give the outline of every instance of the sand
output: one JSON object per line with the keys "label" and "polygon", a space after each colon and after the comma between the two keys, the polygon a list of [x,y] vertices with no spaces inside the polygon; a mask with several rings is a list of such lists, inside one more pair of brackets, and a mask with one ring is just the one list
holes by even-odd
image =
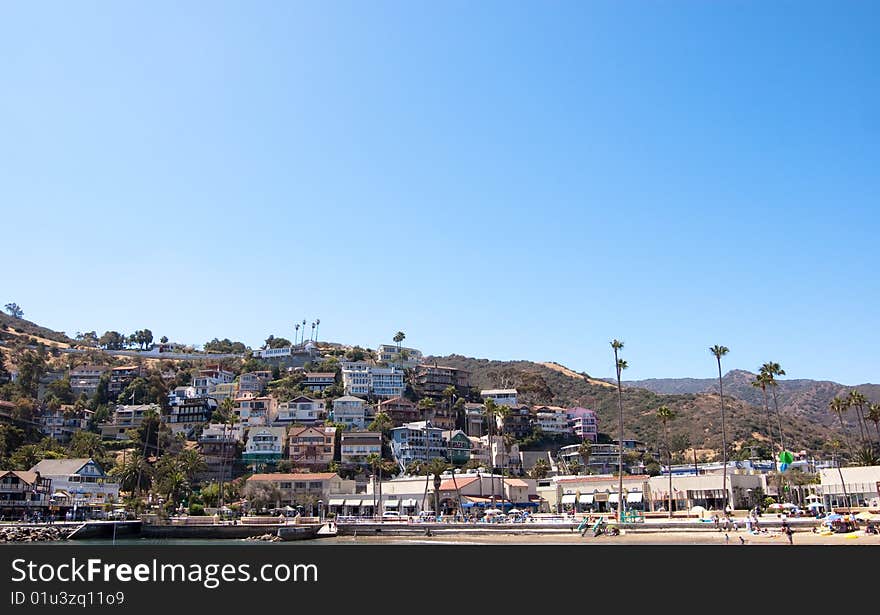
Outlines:
{"label": "sand", "polygon": [[[716,545],[743,546],[739,537],[745,539],[745,545],[774,545],[791,546],[785,536],[778,532],[756,535],[743,532],[728,532],[729,542],[725,541],[724,533],[707,531],[677,532],[629,532],[619,536],[601,535],[595,538],[589,531],[583,538],[576,532],[568,534],[506,534],[422,536],[417,537],[367,536],[341,536],[333,540],[338,544],[352,543],[365,544],[504,544],[553,545],[557,544],[590,545],[600,544],[605,545]],[[861,533],[837,534],[825,536],[807,531],[795,531],[793,538],[793,545],[880,545],[880,536]]]}

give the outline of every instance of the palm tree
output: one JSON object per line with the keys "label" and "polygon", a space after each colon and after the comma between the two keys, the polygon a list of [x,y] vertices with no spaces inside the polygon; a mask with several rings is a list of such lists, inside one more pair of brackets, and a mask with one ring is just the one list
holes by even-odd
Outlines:
{"label": "palm tree", "polygon": [[672,519],[672,474],[671,470],[672,458],[672,454],[669,437],[668,428],[668,422],[675,418],[675,413],[667,406],[664,405],[657,409],[657,415],[663,424],[664,432],[664,437],[667,451],[668,477],[669,482],[668,489],[668,517]]}
{"label": "palm tree", "polygon": [[298,343],[300,325],[301,324],[297,323],[295,325],[295,330],[294,345],[297,345]]}
{"label": "palm tree", "polygon": [[843,420],[843,415],[848,408],[848,402],[842,398],[836,397],[829,402],[829,409],[838,417],[847,445],[851,458],[854,454],[852,444],[849,437],[848,431]]}
{"label": "palm tree", "polygon": [[317,323],[313,322],[311,324],[310,341],[313,341],[315,330],[316,324]]}
{"label": "palm tree", "polygon": [[[839,455],[832,454],[832,458],[836,463],[841,484],[844,494],[844,500],[848,503],[848,507],[851,511],[852,505],[852,501],[847,493],[845,481],[842,472],[839,457]],[[835,399],[830,402],[839,408],[839,412],[843,413],[843,405],[846,403],[842,399],[839,404],[834,404]],[[833,450],[838,451],[840,447],[839,441],[835,440],[830,443]],[[833,408],[836,413],[838,410]],[[838,414],[839,418],[840,414]],[[833,513],[833,506],[832,511]]]}
{"label": "palm tree", "polygon": [[530,473],[533,478],[538,479],[542,479],[546,477],[550,469],[549,463],[543,458],[536,459],[536,461]]}
{"label": "palm tree", "polygon": [[[382,457],[375,453],[371,453],[366,458],[367,463],[373,472],[374,481],[378,470],[378,481],[376,485],[378,489],[379,508],[381,508],[382,494],[381,472],[382,466]],[[373,510],[378,513],[381,518],[381,511],[377,510],[376,501],[376,489],[373,489]]]}
{"label": "palm tree", "polygon": [[[857,412],[857,421],[859,429],[860,437],[863,447],[867,447],[867,425],[864,418],[863,407],[868,400],[862,393],[855,389],[850,392],[847,401],[849,406],[855,408]],[[863,423],[865,423],[864,430],[863,427]]]}
{"label": "palm tree", "polygon": [[727,480],[727,454],[726,429],[723,396],[723,387],[721,361],[721,357],[726,355],[730,350],[726,347],[717,344],[710,348],[710,352],[715,356],[717,363],[718,371],[721,417],[722,453],[723,471],[723,506],[726,513],[728,505]]}
{"label": "palm tree", "polygon": [[768,423],[768,435],[770,439],[771,449],[771,457],[773,460],[775,466],[776,458],[775,445],[772,426],[772,420],[770,417],[767,393],[767,389],[769,377],[762,373],[758,373],[751,385],[762,390],[764,412],[767,417]]}
{"label": "palm tree", "polygon": [[442,397],[446,400],[447,412],[447,418],[452,418],[454,414],[453,413],[453,400],[457,394],[457,390],[454,386],[450,385],[445,388],[442,393]]}
{"label": "palm tree", "polygon": [[439,498],[440,496],[439,489],[442,482],[442,474],[451,467],[444,458],[436,457],[427,462],[425,469],[426,475],[433,476],[434,494],[434,513],[439,515],[440,503]]}
{"label": "palm tree", "polygon": [[781,417],[778,406],[778,401],[776,391],[777,382],[776,381],[776,376],[785,375],[785,372],[778,363],[772,362],[768,362],[761,366],[760,371],[768,376],[768,384],[771,388],[774,402],[775,413],[777,418],[780,440],[780,445],[783,451],[787,450],[785,445],[784,434],[781,421]]}
{"label": "palm tree", "polygon": [[585,440],[578,446],[578,453],[582,460],[585,468],[589,467],[589,461],[591,456],[592,450],[592,444],[589,440]]}
{"label": "palm tree", "polygon": [[618,432],[619,436],[618,445],[618,466],[619,478],[618,501],[618,522],[623,524],[623,510],[624,506],[623,495],[623,438],[624,434],[623,427],[623,412],[622,397],[621,372],[628,367],[626,361],[619,358],[618,352],[623,348],[624,344],[615,338],[611,343],[614,353],[617,381],[618,413]]}
{"label": "palm tree", "polygon": [[406,337],[405,332],[399,331],[393,336],[393,341],[397,344],[398,354],[400,353],[401,343]]}
{"label": "palm tree", "polygon": [[434,417],[435,404],[432,399],[427,397],[420,400],[417,405],[418,410],[421,412],[421,418],[426,421],[431,421]]}
{"label": "palm tree", "polygon": [[318,336],[320,321],[320,319],[316,319],[315,324],[315,341],[317,344],[318,340]]}
{"label": "palm tree", "polygon": [[880,446],[880,404],[870,404],[868,413],[866,418],[875,424],[875,430],[877,434],[878,446]]}

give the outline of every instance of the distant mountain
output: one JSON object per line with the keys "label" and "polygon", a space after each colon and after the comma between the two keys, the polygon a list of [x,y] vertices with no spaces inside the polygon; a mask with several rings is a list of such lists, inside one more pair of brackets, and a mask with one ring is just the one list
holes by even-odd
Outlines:
{"label": "distant mountain", "polygon": [[[805,417],[820,424],[831,425],[836,419],[828,410],[829,403],[836,396],[844,396],[854,389],[860,390],[873,403],[880,403],[880,385],[868,383],[850,387],[831,381],[819,381],[807,379],[779,379],[776,393],[781,413],[799,417]],[[623,386],[641,388],[660,394],[683,394],[718,393],[718,379],[704,379],[682,378],[680,379],[654,379],[625,382]],[[756,374],[743,370],[732,370],[722,377],[725,397],[730,396],[762,408],[763,400],[761,389],[751,386]],[[771,409],[773,406],[772,396],[769,396]]]}
{"label": "distant mountain", "polygon": [[[602,432],[616,438],[617,412],[617,388],[583,373],[574,372],[556,363],[536,363],[528,361],[494,361],[451,355],[440,357],[428,357],[425,361],[467,370],[471,373],[471,386],[476,389],[516,387],[524,403],[542,403],[566,406],[579,405],[596,410]],[[708,379],[704,386],[667,384],[665,390],[653,391],[639,384],[656,382],[625,383],[623,389],[625,435],[643,440],[654,446],[659,444],[660,424],[656,417],[657,407],[667,404],[678,415],[670,426],[671,435],[686,434],[696,449],[721,449],[719,399]],[[742,371],[730,377],[731,391],[725,385],[726,413],[730,441],[738,443],[766,442],[767,419],[761,406],[747,400],[733,398],[747,380]],[[803,413],[780,409],[789,448],[817,451],[832,438],[837,436],[837,427],[824,419],[829,418],[817,412]]]}

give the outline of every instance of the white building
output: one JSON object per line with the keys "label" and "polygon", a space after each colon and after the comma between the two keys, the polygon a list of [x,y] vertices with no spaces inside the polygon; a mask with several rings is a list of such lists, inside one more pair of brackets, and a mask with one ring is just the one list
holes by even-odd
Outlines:
{"label": "white building", "polygon": [[334,422],[346,424],[347,428],[359,430],[364,429],[366,421],[366,405],[363,399],[353,396],[348,395],[333,400],[333,406],[332,417]]}
{"label": "white building", "polygon": [[406,368],[413,368],[422,362],[423,358],[423,354],[417,349],[404,347],[399,348],[395,345],[387,344],[380,344],[376,351],[377,360],[383,363],[392,364]]}
{"label": "white building", "polygon": [[365,362],[342,362],[342,371],[343,383],[345,395],[365,397],[371,395],[376,397],[389,398],[402,396],[405,390],[405,371],[398,367],[383,368],[371,366]]}
{"label": "white building", "polygon": [[102,468],[92,459],[86,457],[76,459],[44,459],[31,468],[30,472],[39,472],[41,477],[51,479],[54,500],[61,506],[84,507],[99,507],[119,500],[119,484],[106,474]]}
{"label": "white building", "polygon": [[572,433],[572,429],[568,413],[564,408],[555,406],[540,406],[536,408],[535,419],[535,425],[540,428],[542,432],[549,434],[554,434],[563,435]]}
{"label": "white building", "polygon": [[276,425],[288,425],[296,423],[305,424],[311,424],[323,420],[326,414],[325,401],[313,399],[305,396],[301,396],[286,402],[279,402],[277,405],[277,413],[273,422]]}
{"label": "white building", "polygon": [[491,389],[481,391],[481,396],[484,400],[491,399],[498,405],[503,405],[512,407],[518,405],[517,400],[517,389]]}

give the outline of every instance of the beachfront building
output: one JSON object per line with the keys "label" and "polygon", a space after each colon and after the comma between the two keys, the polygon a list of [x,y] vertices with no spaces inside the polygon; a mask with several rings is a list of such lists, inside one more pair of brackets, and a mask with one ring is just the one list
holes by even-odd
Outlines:
{"label": "beachfront building", "polygon": [[313,399],[305,396],[300,396],[288,401],[277,403],[277,409],[274,415],[273,424],[278,425],[304,424],[309,425],[325,420],[325,401]]}
{"label": "beachfront building", "polygon": [[77,509],[83,508],[96,510],[119,500],[119,484],[105,473],[102,467],[91,458],[77,458],[75,459],[44,459],[31,468],[30,472],[38,473],[42,478],[51,480],[53,504],[60,508]]}
{"label": "beachfront building", "polygon": [[335,439],[337,428],[333,426],[316,426],[314,427],[295,427],[290,429],[288,436],[288,443],[289,457],[294,466],[301,468],[313,469],[326,468],[334,458],[336,447]]}
{"label": "beachfront building", "polygon": [[[725,501],[724,478],[722,473],[694,475],[672,475],[672,504],[674,512],[688,510],[699,505],[707,510],[723,510]],[[727,473],[727,502],[736,509],[748,509],[759,503],[758,494],[768,494],[766,475],[739,473]],[[669,474],[655,476],[650,479],[651,502],[650,511],[666,511],[668,507],[669,491]]]}
{"label": "beachfront building", "polygon": [[336,376],[335,372],[305,372],[304,377],[303,386],[315,393],[322,393],[325,389],[334,385],[336,381]]}
{"label": "beachfront building", "polygon": [[74,432],[86,429],[90,420],[94,414],[92,410],[77,407],[73,405],[63,405],[53,409],[47,408],[42,411],[37,420],[43,434],[62,444],[68,444]]}
{"label": "beachfront building", "polygon": [[581,407],[568,408],[567,412],[574,435],[583,440],[587,440],[593,443],[598,442],[598,425],[597,416],[594,410],[588,409]]}
{"label": "beachfront building", "polygon": [[331,493],[337,495],[355,494],[355,481],[343,479],[336,473],[271,473],[269,474],[255,474],[246,480],[246,488],[251,485],[268,484],[273,486],[277,491],[279,498],[277,502],[273,503],[273,507],[280,508],[287,506],[296,507],[301,506],[308,517],[322,514],[331,498]]}
{"label": "beachfront building", "polygon": [[152,413],[157,416],[161,416],[161,408],[156,404],[140,404],[136,405],[117,405],[109,421],[105,423],[101,423],[99,427],[102,438],[106,439],[127,440],[128,436],[126,432],[131,429],[137,429],[143,422],[145,415]]}
{"label": "beachfront building", "polygon": [[361,430],[365,428],[366,424],[366,402],[357,396],[347,395],[333,400],[332,418],[333,422],[345,424],[348,429]]}
{"label": "beachfront building", "polygon": [[51,502],[52,488],[51,479],[43,476],[38,472],[28,471],[0,470],[0,516],[4,519],[19,519],[23,516],[29,516],[35,513],[41,514],[47,510]]}
{"label": "beachfront building", "polygon": [[75,397],[84,394],[89,397],[93,396],[96,392],[102,376],[109,371],[110,367],[93,365],[83,365],[70,370],[69,376],[70,385]]}
{"label": "beachfront building", "polygon": [[387,414],[395,426],[401,426],[407,423],[413,422],[419,420],[419,411],[417,405],[413,402],[402,397],[393,397],[393,398],[379,402],[376,407],[376,411]]}
{"label": "beachfront building", "polygon": [[428,461],[434,458],[446,458],[447,451],[442,429],[435,427],[428,421],[417,421],[395,428],[391,429],[391,446],[395,457],[401,467],[405,468],[415,461]]}
{"label": "beachfront building", "polygon": [[286,446],[286,428],[261,425],[248,427],[246,434],[246,443],[242,458],[244,462],[256,469],[264,467],[268,464],[274,464],[283,457]]}
{"label": "beachfront building", "polygon": [[377,432],[349,431],[343,431],[341,435],[341,452],[340,459],[342,464],[349,467],[360,465],[366,465],[369,456],[374,454],[380,456],[382,455],[382,434]]}
{"label": "beachfront building", "polygon": [[497,405],[512,406],[517,406],[517,389],[489,389],[487,390],[482,390],[480,394],[483,400],[492,399]]}
{"label": "beachfront building", "polygon": [[[595,476],[575,476],[567,475],[552,477],[539,482],[537,490],[544,503],[545,511],[561,513],[568,512],[578,513],[582,512],[607,513],[615,512],[619,503],[619,477],[608,474]],[[629,475],[623,477],[624,500],[627,510],[647,511],[652,496],[650,477],[646,475]]]}
{"label": "beachfront building", "polygon": [[[834,508],[849,507],[851,501],[853,507],[865,507],[880,508],[880,465],[855,467],[828,468],[819,470],[820,482],[817,491],[823,502],[826,511],[830,511]],[[843,478],[841,483],[841,473]]]}

